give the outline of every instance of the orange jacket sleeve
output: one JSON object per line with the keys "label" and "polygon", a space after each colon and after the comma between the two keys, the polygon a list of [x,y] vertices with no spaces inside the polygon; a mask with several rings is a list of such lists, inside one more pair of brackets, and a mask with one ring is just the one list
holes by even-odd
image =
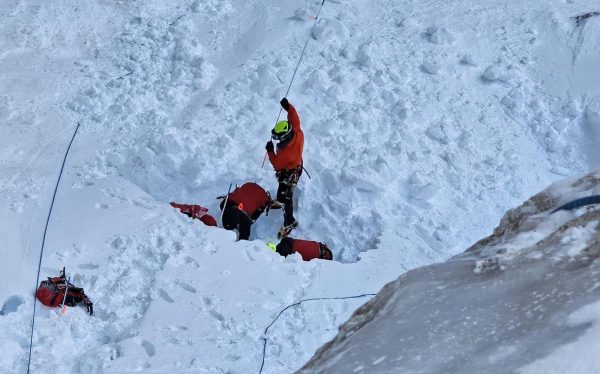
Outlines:
{"label": "orange jacket sleeve", "polygon": [[271,151],[269,151],[268,154],[269,159],[271,163],[275,170],[277,170],[281,169],[281,167],[277,154]]}
{"label": "orange jacket sleeve", "polygon": [[294,131],[297,131],[301,129],[301,125],[299,117],[297,112],[294,106],[290,104],[288,109],[288,113],[287,118]]}

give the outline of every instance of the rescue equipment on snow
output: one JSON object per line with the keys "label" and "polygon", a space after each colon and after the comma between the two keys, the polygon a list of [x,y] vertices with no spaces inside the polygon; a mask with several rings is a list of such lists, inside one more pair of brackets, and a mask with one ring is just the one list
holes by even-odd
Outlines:
{"label": "rescue equipment on snow", "polygon": [[93,304],[85,294],[83,288],[77,287],[67,280],[65,274],[65,267],[63,269],[58,277],[50,277],[46,280],[41,282],[36,292],[36,298],[43,304],[50,307],[59,307],[63,305],[71,307],[75,306],[80,303],[84,304],[89,314],[93,316]]}

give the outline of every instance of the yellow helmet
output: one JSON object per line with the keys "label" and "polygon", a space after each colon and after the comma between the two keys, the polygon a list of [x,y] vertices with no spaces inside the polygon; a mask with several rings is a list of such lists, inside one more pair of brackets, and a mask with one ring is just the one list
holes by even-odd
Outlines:
{"label": "yellow helmet", "polygon": [[276,252],[276,244],[272,242],[267,242],[266,244],[272,251]]}
{"label": "yellow helmet", "polygon": [[289,121],[281,121],[276,123],[275,127],[271,130],[272,135],[272,139],[281,141],[288,137],[291,133],[291,127],[288,122]]}

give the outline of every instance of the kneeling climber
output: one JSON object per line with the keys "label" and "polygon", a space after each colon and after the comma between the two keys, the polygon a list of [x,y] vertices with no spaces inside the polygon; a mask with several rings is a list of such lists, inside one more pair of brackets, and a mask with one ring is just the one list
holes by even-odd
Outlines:
{"label": "kneeling climber", "polygon": [[272,130],[271,135],[272,139],[278,141],[275,154],[275,147],[272,141],[267,142],[266,148],[269,159],[276,172],[276,177],[279,184],[277,194],[277,201],[283,204],[284,216],[284,223],[278,234],[278,238],[287,236],[298,224],[294,216],[293,197],[293,192],[298,182],[303,170],[303,154],[304,136],[298,114],[294,106],[289,103],[286,97],[280,101],[281,107],[287,111],[287,121],[279,121]]}
{"label": "kneeling climber", "polygon": [[222,212],[223,210],[222,221],[223,227],[228,230],[238,230],[238,240],[248,240],[250,236],[250,232],[251,226],[265,210],[270,209],[272,202],[271,195],[256,183],[248,182],[237,188],[226,197],[219,197],[223,199],[220,205]]}
{"label": "kneeling climber", "polygon": [[325,243],[320,242],[296,239],[286,237],[281,240],[279,244],[275,246],[272,242],[267,245],[273,250],[285,257],[294,253],[299,253],[304,261],[309,261],[316,258],[321,259],[330,260],[334,259],[332,253]]}

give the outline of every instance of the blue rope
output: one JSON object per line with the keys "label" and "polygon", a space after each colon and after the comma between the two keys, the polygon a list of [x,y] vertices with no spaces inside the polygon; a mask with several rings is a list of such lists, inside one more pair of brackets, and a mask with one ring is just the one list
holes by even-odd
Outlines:
{"label": "blue rope", "polygon": [[600,195],[593,195],[595,196],[591,196],[578,199],[564,205],[558,208],[551,212],[551,214],[561,210],[572,210],[577,209],[581,207],[589,205],[600,204]]}
{"label": "blue rope", "polygon": [[[67,158],[72,144],[80,126],[80,123],[77,123],[77,125],[67,149],[63,159],[62,165],[60,170],[54,191],[50,207],[48,214],[43,236],[42,244],[40,252],[37,274],[35,288],[36,290],[39,282],[43,253],[46,237],[50,219],[52,212],[57,192],[61,179]],[[30,338],[29,353],[28,360],[27,373],[29,374],[30,370],[32,351],[33,336],[35,321],[35,314],[37,302],[36,297],[34,292],[34,299],[32,319]]]}
{"label": "blue rope", "polygon": [[[310,298],[301,300],[295,303],[289,305],[282,309],[277,316],[265,329],[263,335],[267,335],[268,331],[284,312],[290,308],[297,306],[307,301],[335,300],[352,299],[360,298],[370,296],[375,296],[375,293],[365,293],[365,294],[343,297],[332,297]],[[259,373],[260,374],[262,373],[265,361],[266,349],[267,343],[268,341],[266,337],[263,337],[263,342],[262,361]]]}

